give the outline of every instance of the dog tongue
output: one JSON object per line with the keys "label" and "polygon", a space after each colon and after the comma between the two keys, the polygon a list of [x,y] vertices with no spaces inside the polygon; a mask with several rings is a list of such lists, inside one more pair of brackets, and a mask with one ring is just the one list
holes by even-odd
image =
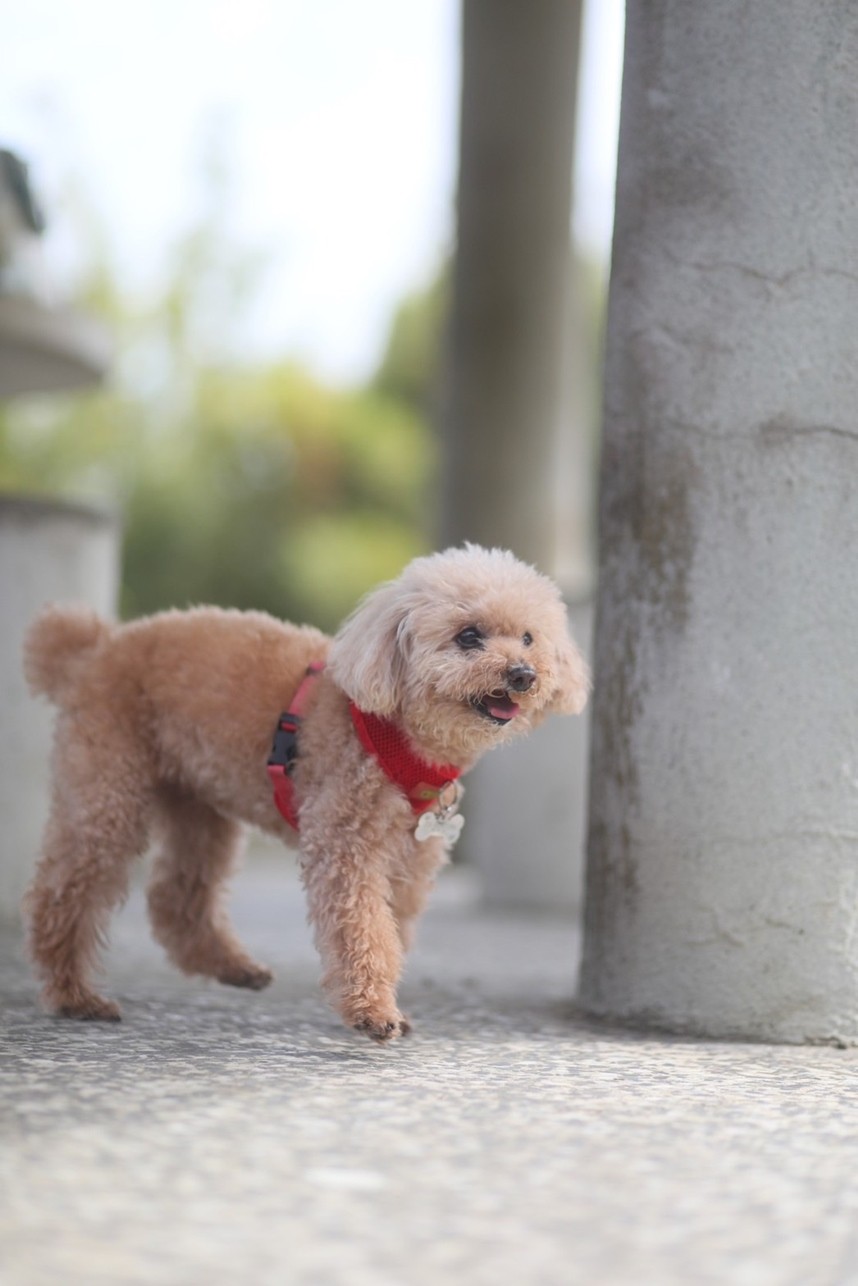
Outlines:
{"label": "dog tongue", "polygon": [[490,714],[495,718],[507,721],[515,717],[519,711],[519,706],[507,696],[489,696],[486,701],[486,707]]}

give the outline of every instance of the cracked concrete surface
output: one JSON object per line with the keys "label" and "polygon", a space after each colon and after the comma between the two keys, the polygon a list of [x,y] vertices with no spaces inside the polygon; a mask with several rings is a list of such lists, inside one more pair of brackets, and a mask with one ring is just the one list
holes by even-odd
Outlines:
{"label": "cracked concrete surface", "polygon": [[46,1018],[35,1007],[35,988],[13,938],[2,945],[4,1141],[0,1279],[9,1286],[235,1283],[392,1286],[460,1281],[475,1284],[670,1283],[827,1284],[858,1282],[858,1050],[703,1042],[625,1032],[591,1025],[575,1014],[571,1001],[578,951],[577,932],[569,920],[484,912],[469,877],[455,870],[444,875],[412,958],[403,994],[416,1034],[382,1049],[342,1029],[318,995],[316,959],[304,924],[301,894],[287,858],[255,858],[236,882],[235,918],[249,946],[277,968],[276,983],[264,994],[240,993],[174,974],[148,936],[139,891],[116,923],[107,981],[125,1009],[120,1026],[78,1025]]}

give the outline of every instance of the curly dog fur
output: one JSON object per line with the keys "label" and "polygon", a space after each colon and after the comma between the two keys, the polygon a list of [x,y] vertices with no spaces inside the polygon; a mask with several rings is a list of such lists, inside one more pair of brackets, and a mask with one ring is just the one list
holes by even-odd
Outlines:
{"label": "curly dog fur", "polygon": [[[248,955],[231,931],[222,898],[247,822],[298,846],[311,919],[324,968],[323,987],[346,1023],[382,1041],[409,1029],[397,1005],[396,988],[413,926],[446,853],[443,837],[417,842],[412,806],[356,738],[348,703],[396,722],[422,759],[469,769],[484,751],[530,729],[549,712],[578,713],[586,703],[589,675],[569,634],[561,596],[552,582],[504,551],[468,546],[413,561],[398,579],[371,591],[332,640],[313,628],[293,626],[261,613],[202,608],[160,614],[123,625],[108,624],[84,609],[50,607],[33,623],[25,645],[25,669],[31,688],[57,704],[51,807],[37,871],[26,901],[31,955],[44,983],[44,1002],[52,1012],[80,1018],[117,1019],[119,1008],[96,992],[91,981],[111,911],[125,895],[131,862],[157,836],[159,845],[148,895],[153,932],[178,968],[241,987],[262,988],[272,975]],[[265,766],[277,718],[288,707],[310,661],[324,660],[301,731],[295,786],[301,836],[276,811]],[[499,704],[514,715],[503,723],[489,712]]]}

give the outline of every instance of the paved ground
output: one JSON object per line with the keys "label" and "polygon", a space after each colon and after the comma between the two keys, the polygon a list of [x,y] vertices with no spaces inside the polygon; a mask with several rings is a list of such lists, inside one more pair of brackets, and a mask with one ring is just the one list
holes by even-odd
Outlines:
{"label": "paved ground", "polygon": [[247,942],[278,969],[274,987],[252,996],[175,976],[150,942],[137,893],[117,923],[109,967],[110,992],[123,1002],[126,1021],[117,1026],[74,1025],[40,1016],[17,943],[7,940],[0,956],[3,1009],[3,1193],[0,1214],[0,1281],[6,1286],[124,1286],[143,1282],[169,1286],[435,1286],[714,1283],[811,1286],[858,1282],[858,1051],[704,1043],[606,1031],[576,1018],[570,1003],[577,952],[575,930],[562,920],[481,913],[469,883],[455,872],[441,882],[409,972],[404,999],[417,1027],[409,1041],[380,1049],[343,1030],[321,1001],[297,883],[287,864],[257,859],[239,879],[233,906]]}

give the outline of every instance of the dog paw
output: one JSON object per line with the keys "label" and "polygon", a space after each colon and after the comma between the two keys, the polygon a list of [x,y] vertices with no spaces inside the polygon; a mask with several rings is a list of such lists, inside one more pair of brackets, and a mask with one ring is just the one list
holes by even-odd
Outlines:
{"label": "dog paw", "polygon": [[217,980],[222,984],[259,991],[263,989],[269,985],[273,979],[273,972],[266,967],[253,964],[233,966],[218,973]]}
{"label": "dog paw", "polygon": [[117,1022],[121,1020],[121,1010],[117,1004],[95,994],[89,994],[51,1006],[56,1016],[86,1021],[96,1021]]}
{"label": "dog paw", "polygon": [[398,1015],[394,1017],[383,1018],[363,1017],[353,1024],[354,1029],[368,1036],[377,1043],[386,1043],[400,1036],[405,1036],[411,1032],[411,1024],[404,1016]]}

